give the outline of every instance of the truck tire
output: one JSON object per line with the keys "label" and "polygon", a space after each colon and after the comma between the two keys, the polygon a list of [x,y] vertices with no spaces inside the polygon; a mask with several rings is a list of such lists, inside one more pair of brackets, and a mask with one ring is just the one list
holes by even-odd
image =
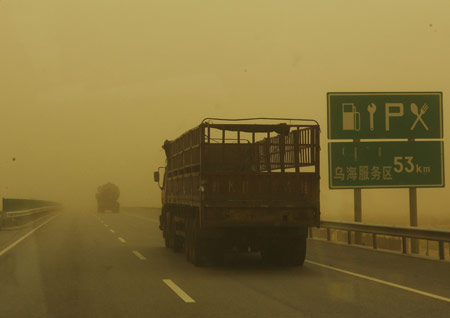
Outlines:
{"label": "truck tire", "polygon": [[187,261],[190,261],[190,235],[189,231],[190,231],[189,225],[189,221],[188,217],[186,217],[185,230],[184,250],[185,256]]}
{"label": "truck tire", "polygon": [[166,211],[166,207],[164,205],[161,210],[161,214],[159,217],[160,224],[159,227],[161,231],[162,229],[164,241],[165,243],[165,247],[168,248],[170,247],[169,243],[167,225],[168,223]]}
{"label": "truck tire", "polygon": [[193,240],[192,235],[193,237],[193,228],[192,224],[193,224],[192,216],[190,213],[186,215],[185,224],[185,233],[184,250],[187,261],[191,262],[192,260],[192,250]]}
{"label": "truck tire", "polygon": [[164,237],[165,246],[166,248],[170,248],[170,243],[168,237]]}
{"label": "truck tire", "polygon": [[168,237],[168,241],[166,244],[166,246],[170,248],[176,253],[181,251],[182,247],[182,245],[179,238],[175,235],[175,230],[172,228],[169,229]]}
{"label": "truck tire", "polygon": [[208,261],[206,253],[206,249],[203,241],[196,238],[193,243],[192,246],[191,262],[196,266],[204,266],[206,265]]}
{"label": "truck tire", "polygon": [[295,266],[302,266],[304,262],[306,255],[306,235],[301,237],[297,238],[290,242],[290,244],[286,247],[285,251],[285,255],[286,265]]}
{"label": "truck tire", "polygon": [[195,213],[188,214],[186,218],[186,227],[185,248],[185,252],[187,260],[194,264],[196,266],[203,266],[206,262],[205,243],[199,236],[199,230],[197,225],[197,221]]}
{"label": "truck tire", "polygon": [[175,252],[177,253],[182,251],[183,249],[183,242],[182,238],[176,235],[176,227],[175,216],[173,212],[174,211],[171,211],[167,213],[168,221],[167,231],[168,243],[169,247]]}
{"label": "truck tire", "polygon": [[183,251],[183,239],[178,236],[174,235],[174,241],[172,249],[175,253],[178,253]]}

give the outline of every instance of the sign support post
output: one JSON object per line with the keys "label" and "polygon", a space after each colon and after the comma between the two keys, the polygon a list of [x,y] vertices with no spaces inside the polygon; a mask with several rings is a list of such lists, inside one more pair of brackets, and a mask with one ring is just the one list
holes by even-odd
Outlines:
{"label": "sign support post", "polygon": [[[354,191],[354,221],[357,222],[362,222],[362,206],[361,193],[361,189],[359,188],[355,188]],[[355,244],[362,244],[362,237],[360,232],[355,232]]]}
{"label": "sign support post", "polygon": [[362,203],[361,188],[355,188],[354,191],[354,221],[357,222],[362,222]]}
{"label": "sign support post", "polygon": [[[417,227],[418,225],[417,204],[417,189],[415,188],[409,188],[409,194],[410,216],[410,226],[413,227]],[[416,239],[411,239],[411,253],[418,254],[419,252],[419,241]]]}
{"label": "sign support post", "polygon": [[[409,194],[410,216],[410,226],[413,227],[417,227],[418,225],[417,204],[417,188],[413,187],[409,187]],[[411,253],[416,254],[420,253],[419,252],[419,241],[416,239],[411,239]],[[414,140],[416,139],[410,139],[407,141],[412,142],[416,141]]]}
{"label": "sign support post", "polygon": [[[359,188],[355,188],[354,191],[354,221],[357,222],[362,222],[362,198],[361,189]],[[355,244],[361,244],[361,233],[357,232],[355,232]],[[360,139],[355,139],[352,141],[356,142],[360,142]]]}

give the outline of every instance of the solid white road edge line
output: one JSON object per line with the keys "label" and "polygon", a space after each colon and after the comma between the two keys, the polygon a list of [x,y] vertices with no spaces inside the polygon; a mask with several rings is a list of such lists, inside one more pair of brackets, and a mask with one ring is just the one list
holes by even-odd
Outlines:
{"label": "solid white road edge line", "polygon": [[123,237],[118,237],[118,240],[122,242],[123,243],[127,242],[124,240],[126,239],[121,238]]}
{"label": "solid white road edge line", "polygon": [[193,303],[196,301],[193,299],[188,295],[170,279],[163,279],[163,282],[177,294],[181,299],[187,303]]}
{"label": "solid white road edge line", "polygon": [[26,238],[43,226],[51,221],[59,215],[56,215],[51,218],[38,226],[34,229],[29,232],[17,240],[1,251],[0,252],[0,256],[1,256],[11,249]]}
{"label": "solid white road edge line", "polygon": [[305,262],[318,266],[339,272],[354,276],[360,278],[372,281],[390,286],[411,292],[443,301],[450,302],[450,298],[445,297],[434,294],[411,288],[390,282],[379,279],[372,277],[352,272],[338,268],[307,260]]}
{"label": "solid white road edge line", "polygon": [[134,250],[132,251],[135,256],[141,260],[146,260],[146,258],[139,252]]}

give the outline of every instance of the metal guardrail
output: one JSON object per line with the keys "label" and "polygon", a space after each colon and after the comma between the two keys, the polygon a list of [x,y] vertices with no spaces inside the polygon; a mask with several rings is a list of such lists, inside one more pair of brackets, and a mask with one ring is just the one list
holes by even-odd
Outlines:
{"label": "metal guardrail", "polygon": [[42,207],[44,208],[39,208],[26,210],[22,211],[15,211],[5,212],[6,219],[7,218],[11,218],[27,216],[38,213],[47,212],[51,209],[54,209],[54,207]]}
{"label": "metal guardrail", "polygon": [[[450,230],[431,229],[414,227],[402,227],[381,225],[352,222],[325,221],[321,221],[321,228],[326,228],[327,240],[331,241],[331,229],[338,230],[347,231],[347,243],[352,244],[351,236],[352,232],[359,233],[367,233],[372,235],[372,247],[377,250],[377,235],[383,235],[397,237],[401,237],[402,241],[402,253],[407,254],[407,238],[414,239],[421,239],[431,241],[438,241],[439,259],[445,259],[444,242],[450,242]],[[312,231],[310,227],[309,235],[312,237]]]}
{"label": "metal guardrail", "polygon": [[47,207],[43,207],[25,210],[19,211],[5,211],[1,214],[3,214],[1,221],[0,227],[2,225],[7,227],[17,223],[29,220],[31,218],[39,216],[41,214],[48,212],[54,211],[60,209],[60,207],[58,206],[49,206]]}

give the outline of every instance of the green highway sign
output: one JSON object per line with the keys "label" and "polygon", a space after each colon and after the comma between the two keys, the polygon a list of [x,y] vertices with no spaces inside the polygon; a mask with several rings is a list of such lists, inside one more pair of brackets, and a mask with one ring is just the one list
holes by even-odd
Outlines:
{"label": "green highway sign", "polygon": [[328,124],[328,139],[386,139],[443,138],[443,102],[442,92],[364,93],[337,93],[329,92],[327,96]]}
{"label": "green highway sign", "polygon": [[384,142],[333,142],[328,144],[329,166],[329,189],[362,188],[394,188],[417,187],[444,187],[444,154],[443,141],[417,141],[413,142],[403,141],[388,141]]}

